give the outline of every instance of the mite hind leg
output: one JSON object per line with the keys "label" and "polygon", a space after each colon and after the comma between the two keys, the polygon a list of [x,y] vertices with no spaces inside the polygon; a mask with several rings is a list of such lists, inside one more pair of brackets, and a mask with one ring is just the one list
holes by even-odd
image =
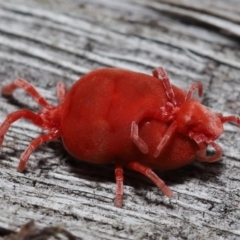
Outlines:
{"label": "mite hind leg", "polygon": [[42,118],[38,115],[34,113],[29,110],[23,109],[25,110],[20,110],[12,113],[8,115],[4,122],[0,125],[0,148],[2,145],[3,139],[9,128],[14,122],[22,118],[32,121],[34,124],[40,127],[43,127],[44,124]]}
{"label": "mite hind leg", "polygon": [[117,163],[115,167],[115,171],[116,185],[116,191],[115,206],[118,207],[122,207],[123,199],[123,170],[122,165],[121,165]]}
{"label": "mite hind leg", "polygon": [[21,88],[23,89],[41,106],[46,108],[50,107],[50,105],[43,96],[40,95],[34,86],[26,81],[26,80],[20,78],[13,81],[13,82],[7,85],[3,86],[1,91],[3,95],[7,96],[12,94],[16,89]]}
{"label": "mite hind leg", "polygon": [[53,130],[46,134],[43,134],[38,137],[30,142],[29,146],[26,149],[23,153],[20,158],[20,161],[17,170],[20,172],[22,172],[25,168],[27,162],[31,154],[37,147],[41,145],[45,142],[47,142],[53,139],[60,137],[60,132],[55,130]]}
{"label": "mite hind leg", "polygon": [[[213,141],[210,141],[202,134],[191,132],[189,133],[189,137],[193,139],[196,143],[198,146],[200,150],[197,153],[197,158],[199,161],[206,162],[213,162],[217,161],[221,158],[222,154],[222,149],[218,144]],[[207,156],[206,154],[208,144],[214,148],[215,152],[216,153],[212,156]]]}
{"label": "mite hind leg", "polygon": [[210,145],[214,148],[215,152],[216,153],[212,156],[207,156],[206,153],[206,147],[205,147],[197,153],[197,160],[201,161],[202,162],[208,162],[210,163],[215,162],[219,160],[220,160],[220,159],[222,155],[222,149],[217,143],[213,142],[209,143],[209,145]]}

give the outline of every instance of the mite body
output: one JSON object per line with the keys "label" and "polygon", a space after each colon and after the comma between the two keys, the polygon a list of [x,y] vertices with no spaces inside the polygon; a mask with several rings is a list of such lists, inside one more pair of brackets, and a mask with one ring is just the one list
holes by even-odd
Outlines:
{"label": "mite body", "polygon": [[[61,137],[65,147],[70,154],[79,159],[98,164],[115,163],[116,189],[116,196],[115,205],[121,208],[123,195],[123,170],[124,166],[139,172],[150,178],[168,197],[172,197],[172,192],[158,176],[151,169],[165,170],[177,168],[187,164],[196,159],[201,161],[212,162],[220,159],[223,150],[214,142],[223,132],[223,123],[229,121],[240,125],[239,117],[232,116],[224,117],[220,114],[214,113],[195,99],[191,98],[194,91],[198,89],[198,95],[202,96],[202,86],[198,83],[193,84],[187,93],[171,84],[163,68],[158,68],[153,71],[153,76],[120,69],[109,69],[95,70],[79,79],[67,92],[63,83],[57,84],[57,92],[59,100],[59,106],[51,106],[29,83],[22,79],[17,79],[12,83],[2,88],[2,94],[9,95],[17,88],[23,88],[42,108],[37,114],[27,110],[21,110],[9,114],[0,127],[0,147],[7,131],[11,124],[21,118],[28,119],[43,129],[48,131],[32,141],[20,158],[18,171],[23,171],[31,153],[41,144],[50,140]],[[215,155],[206,157],[206,149],[209,144],[215,149]]]}

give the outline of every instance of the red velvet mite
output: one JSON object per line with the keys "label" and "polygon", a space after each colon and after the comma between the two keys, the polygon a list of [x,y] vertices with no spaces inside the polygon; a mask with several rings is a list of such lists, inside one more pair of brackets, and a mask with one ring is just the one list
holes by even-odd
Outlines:
{"label": "red velvet mite", "polygon": [[[171,84],[166,72],[161,67],[154,70],[152,76],[120,69],[109,68],[92,71],[81,78],[67,91],[63,83],[57,84],[57,91],[59,102],[58,106],[50,105],[36,90],[33,86],[23,79],[17,79],[10,84],[2,88],[2,95],[10,95],[16,88],[23,88],[42,107],[39,112],[35,113],[25,109],[10,113],[0,127],[0,148],[2,145],[3,139],[11,124],[21,118],[29,120],[46,132],[32,141],[22,155],[18,167],[18,171],[23,171],[31,153],[42,143],[61,137],[64,145],[68,152],[78,159],[98,164],[115,163],[116,192],[115,206],[121,207],[123,199],[123,167],[127,167],[143,174],[152,180],[163,192],[167,197],[172,197],[172,192],[158,176],[151,169],[165,170],[178,168],[187,164],[196,159],[206,162],[213,162],[219,160],[222,154],[222,149],[215,141],[223,132],[223,122],[233,122],[240,126],[240,119],[235,116],[222,116],[222,114],[215,113],[203,105],[196,99],[192,98],[193,91],[197,90],[200,97],[202,93],[202,84],[194,83],[186,93],[182,90]],[[209,145],[215,149],[215,155],[206,157],[206,150]]]}

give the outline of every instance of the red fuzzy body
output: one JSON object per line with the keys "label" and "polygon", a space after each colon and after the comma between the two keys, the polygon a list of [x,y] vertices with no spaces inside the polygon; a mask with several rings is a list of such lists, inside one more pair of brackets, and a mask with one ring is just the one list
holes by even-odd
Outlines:
{"label": "red fuzzy body", "polygon": [[[162,82],[158,79],[148,75],[117,69],[101,69],[92,72],[84,76],[74,84],[67,94],[63,106],[62,118],[61,122],[62,138],[65,146],[69,153],[80,159],[98,164],[115,162],[120,160],[123,164],[136,161],[154,169],[173,169],[187,164],[195,159],[198,147],[193,140],[179,133],[174,134],[169,143],[161,154],[157,158],[153,157],[153,153],[169,125],[163,122],[150,119],[143,119],[140,125],[140,130],[139,134],[149,147],[149,154],[143,154],[130,139],[130,129],[131,123],[143,109],[155,110],[165,105],[168,100]],[[184,101],[186,94],[180,89],[173,86],[176,99],[179,104]]]}

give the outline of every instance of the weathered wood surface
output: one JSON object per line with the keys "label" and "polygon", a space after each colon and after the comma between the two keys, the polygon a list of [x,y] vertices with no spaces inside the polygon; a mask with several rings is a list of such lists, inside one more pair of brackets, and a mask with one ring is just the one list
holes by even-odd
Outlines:
{"label": "weathered wood surface", "polygon": [[[203,83],[205,91],[203,99],[204,104],[224,114],[240,114],[240,47],[239,43],[240,31],[240,3],[236,0],[225,1],[223,0],[213,1],[167,0],[160,1],[146,0],[123,0],[119,1],[105,0],[37,0],[0,0],[0,86],[20,76],[35,84],[40,92],[52,103],[57,104],[55,89],[57,81],[64,80],[69,87],[81,76],[93,69],[107,66],[125,68],[150,74],[152,69],[160,65],[165,67],[171,77],[172,83],[186,89],[196,80]],[[235,126],[228,124],[224,135],[218,141],[225,151],[221,161],[213,164],[205,164],[195,163],[179,170],[159,173],[174,192],[174,198],[170,200],[163,196],[161,192],[144,178],[131,171],[125,171],[124,203],[123,209],[118,209],[113,206],[115,193],[114,170],[113,166],[95,166],[80,161],[76,162],[64,150],[60,142],[54,142],[41,146],[31,157],[25,174],[16,172],[19,157],[31,139],[39,135],[41,130],[26,121],[18,121],[11,128],[5,138],[0,154],[0,232],[2,237],[9,232],[18,230],[20,226],[33,218],[39,226],[61,225],[77,237],[85,239],[240,239],[240,131]],[[37,111],[37,105],[21,91],[17,91],[12,99],[0,98],[0,121],[2,122],[6,114],[24,107]]]}

